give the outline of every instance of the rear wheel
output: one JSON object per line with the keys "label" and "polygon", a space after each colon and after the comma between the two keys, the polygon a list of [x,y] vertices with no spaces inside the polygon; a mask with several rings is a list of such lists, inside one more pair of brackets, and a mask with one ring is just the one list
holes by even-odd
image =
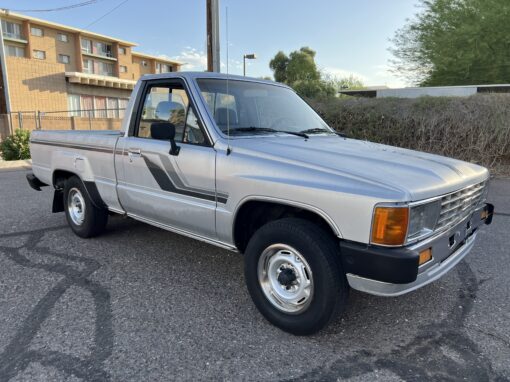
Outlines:
{"label": "rear wheel", "polygon": [[340,262],[338,246],[334,237],[314,224],[302,219],[287,218],[268,223],[259,229],[250,240],[245,255],[245,276],[248,289],[255,304],[262,314],[273,324],[288,332],[303,335],[315,333],[326,325],[345,307],[349,290]]}
{"label": "rear wheel", "polygon": [[64,208],[67,221],[74,233],[79,236],[85,238],[96,236],[103,232],[106,226],[108,218],[108,210],[96,207],[92,202],[81,180],[76,176],[72,176],[66,180],[64,188]]}

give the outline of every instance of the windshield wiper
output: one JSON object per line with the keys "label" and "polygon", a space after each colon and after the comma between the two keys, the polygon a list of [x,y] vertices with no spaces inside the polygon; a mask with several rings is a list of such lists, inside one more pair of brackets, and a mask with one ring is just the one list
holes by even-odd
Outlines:
{"label": "windshield wiper", "polygon": [[331,131],[323,128],[313,128],[301,131],[300,131],[301,133],[310,134],[329,133],[333,133]]}
{"label": "windshield wiper", "polygon": [[[310,137],[306,133],[302,132],[298,132],[283,130],[271,129],[273,128],[257,127],[252,126],[250,127],[240,127],[230,128],[230,132],[246,132],[279,133],[283,133],[297,136],[302,137],[306,139]],[[222,132],[226,133],[226,130]]]}

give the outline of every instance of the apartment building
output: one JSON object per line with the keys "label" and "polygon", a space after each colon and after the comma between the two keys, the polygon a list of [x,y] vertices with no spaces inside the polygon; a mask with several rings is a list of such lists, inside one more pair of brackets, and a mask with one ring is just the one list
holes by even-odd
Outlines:
{"label": "apartment building", "polygon": [[92,110],[92,116],[112,118],[122,116],[118,109],[123,109],[138,78],[145,74],[169,72],[180,70],[181,63],[134,51],[135,43],[47,21],[5,11],[0,11],[2,37],[0,49],[1,69],[0,113],[24,111],[40,111],[45,112],[69,110],[71,115],[84,115],[85,111]]}

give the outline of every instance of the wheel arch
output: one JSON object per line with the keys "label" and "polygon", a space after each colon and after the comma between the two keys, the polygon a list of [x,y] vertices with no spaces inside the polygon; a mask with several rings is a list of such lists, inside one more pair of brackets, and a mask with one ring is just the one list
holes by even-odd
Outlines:
{"label": "wheel arch", "polygon": [[337,237],[342,238],[341,232],[332,219],[323,211],[315,207],[302,203],[291,201],[265,197],[250,197],[242,200],[236,209],[234,214],[232,232],[233,241],[238,250],[243,253],[247,245],[249,240],[256,230],[266,223],[286,217],[295,217],[314,222],[328,232]]}
{"label": "wheel arch", "polygon": [[[63,194],[64,184],[66,180],[73,176],[78,177],[84,186],[86,192],[91,201],[95,207],[100,208],[107,208],[107,206],[104,202],[98,190],[97,186],[94,181],[84,181],[78,173],[67,170],[59,169],[55,169],[52,174],[52,185],[54,186],[55,190],[53,205],[53,212],[63,212]],[[60,207],[60,202],[62,205],[62,210]]]}

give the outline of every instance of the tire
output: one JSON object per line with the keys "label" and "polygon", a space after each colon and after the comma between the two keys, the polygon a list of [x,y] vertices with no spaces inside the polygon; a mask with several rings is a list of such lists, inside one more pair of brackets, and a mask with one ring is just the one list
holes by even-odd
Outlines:
{"label": "tire", "polygon": [[245,254],[245,278],[248,290],[254,303],[265,318],[273,324],[285,331],[298,335],[309,335],[315,333],[324,327],[338,314],[343,311],[347,303],[349,287],[341,265],[338,243],[332,235],[311,222],[295,218],[286,218],[268,223],[255,232],[249,242]]}
{"label": "tire", "polygon": [[108,218],[108,210],[96,207],[92,202],[87,191],[80,178],[73,176],[66,180],[64,187],[64,209],[67,221],[69,225],[75,234],[83,238],[88,238],[96,236],[102,233],[105,229]]}

